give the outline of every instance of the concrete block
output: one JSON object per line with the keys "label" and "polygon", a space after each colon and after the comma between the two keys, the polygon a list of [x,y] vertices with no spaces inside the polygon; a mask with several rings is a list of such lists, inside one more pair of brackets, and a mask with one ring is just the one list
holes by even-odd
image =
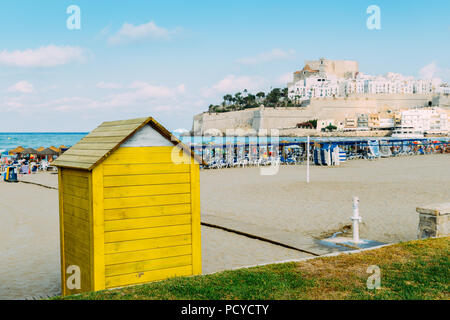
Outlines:
{"label": "concrete block", "polygon": [[450,233],[450,203],[443,203],[439,204],[435,204],[422,206],[416,208],[417,213],[419,213],[419,219],[418,238],[420,239],[432,237],[437,237],[448,236]]}

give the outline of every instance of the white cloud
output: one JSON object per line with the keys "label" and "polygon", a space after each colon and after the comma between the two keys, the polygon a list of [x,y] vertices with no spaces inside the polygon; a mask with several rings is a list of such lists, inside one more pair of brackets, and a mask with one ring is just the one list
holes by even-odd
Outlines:
{"label": "white cloud", "polygon": [[70,111],[100,109],[114,109],[118,110],[125,107],[127,110],[138,109],[143,107],[148,108],[153,111],[167,111],[179,109],[186,91],[184,84],[172,87],[159,85],[155,85],[145,82],[139,81],[135,81],[125,86],[118,86],[118,84],[101,82],[96,85],[106,88],[120,88],[120,92],[111,94],[97,98],[77,97],[66,97],[45,101],[35,104],[29,104],[29,108],[37,107],[60,111]]}
{"label": "white cloud", "polygon": [[34,105],[29,105],[30,108],[34,108],[38,107],[39,109],[54,110],[60,111],[63,110],[80,110],[92,105],[95,101],[89,98],[81,97],[73,96],[75,97],[68,97],[58,98],[50,100],[44,101],[39,102]]}
{"label": "white cloud", "polygon": [[440,82],[441,80],[448,81],[450,80],[450,69],[448,68],[442,68],[437,65],[434,61],[430,63],[421,68],[419,72],[420,77],[424,79],[431,79],[433,78],[437,80],[436,82]]}
{"label": "white cloud", "polygon": [[84,51],[82,48],[70,46],[61,46],[49,45],[47,46],[43,46],[36,49],[26,49],[22,51],[20,50],[11,51],[5,50],[0,51],[0,64],[9,66],[28,67],[50,67],[62,65],[76,61],[84,61]]}
{"label": "white cloud", "polygon": [[104,82],[102,81],[96,84],[97,87],[103,89],[121,89],[123,86],[121,84],[110,82]]}
{"label": "white cloud", "polygon": [[184,128],[179,128],[174,130],[173,131],[173,132],[182,134],[183,133],[189,132],[190,131]]}
{"label": "white cloud", "polygon": [[293,81],[293,76],[292,72],[289,72],[281,75],[277,78],[277,82],[284,85],[285,86],[287,86],[287,83]]}
{"label": "white cloud", "polygon": [[184,84],[173,87],[159,85],[155,85],[141,81],[135,81],[125,86],[114,82],[106,82],[100,81],[96,86],[103,89],[124,89],[117,93],[109,96],[102,104],[110,106],[121,106],[136,103],[142,101],[164,99],[172,99],[186,93],[186,88]]}
{"label": "white cloud", "polygon": [[245,57],[237,60],[238,63],[246,65],[265,63],[277,60],[281,60],[286,59],[292,57],[295,53],[295,51],[291,49],[291,50],[286,51],[279,49],[273,49],[273,50],[259,54],[255,56],[249,57]]}
{"label": "white cloud", "polygon": [[[0,98],[0,109],[22,116],[23,115],[28,119],[44,119],[43,115],[51,114],[53,118],[57,118],[66,123],[59,122],[59,125],[68,127],[58,127],[58,130],[68,130],[73,120],[83,127],[72,126],[70,130],[85,130],[86,126],[90,130],[89,126],[107,119],[123,119],[135,117],[154,116],[168,125],[180,126],[182,124],[175,125],[176,121],[182,121],[185,127],[189,126],[193,114],[204,110],[204,104],[197,106],[199,94],[190,93],[190,87],[183,84],[159,84],[140,81],[123,82],[121,88],[109,90],[103,90],[87,91],[91,94],[83,94],[63,95],[64,90],[57,90],[50,93],[44,92],[40,86],[37,94],[6,94]],[[105,81],[99,86],[111,87],[112,82]],[[72,90],[69,92],[76,92],[79,90]]]}
{"label": "white cloud", "polygon": [[169,97],[179,92],[178,88],[170,88],[166,86],[153,85],[146,82],[136,81],[132,83],[128,86],[132,89],[136,89],[133,91],[129,91],[120,96],[127,96],[131,97],[136,100],[150,99],[157,98],[162,98]]}
{"label": "white cloud", "polygon": [[421,78],[426,79],[430,79],[435,77],[440,70],[437,66],[435,62],[432,62],[420,69],[419,73]]}
{"label": "white cloud", "polygon": [[29,82],[25,80],[18,82],[7,89],[8,92],[28,93],[32,93],[35,92],[34,86]]}
{"label": "white cloud", "polygon": [[158,26],[152,21],[144,24],[139,25],[135,25],[128,23],[124,23],[117,33],[113,35],[108,38],[108,43],[114,45],[127,43],[136,41],[149,40],[169,40],[172,36],[180,31],[179,27],[173,30],[169,30],[165,28]]}
{"label": "white cloud", "polygon": [[21,99],[17,97],[11,97],[13,98],[8,98],[3,101],[4,106],[6,107],[6,111],[17,110],[23,107],[24,106],[23,99]]}
{"label": "white cloud", "polygon": [[180,84],[182,85],[177,86],[177,88],[176,88],[178,93],[182,94],[186,93],[186,88],[184,84]]}
{"label": "white cloud", "polygon": [[205,88],[203,91],[203,96],[208,97],[212,97],[218,94],[227,93],[234,93],[238,91],[243,91],[245,88],[249,91],[253,91],[260,90],[267,85],[266,81],[263,78],[250,76],[243,76],[229,75],[224,78],[211,87]]}
{"label": "white cloud", "polygon": [[27,94],[15,94],[13,95],[4,95],[0,101],[0,109],[7,111],[26,112],[30,110],[34,109],[35,104],[39,102],[39,98],[38,95],[32,94],[33,95]]}

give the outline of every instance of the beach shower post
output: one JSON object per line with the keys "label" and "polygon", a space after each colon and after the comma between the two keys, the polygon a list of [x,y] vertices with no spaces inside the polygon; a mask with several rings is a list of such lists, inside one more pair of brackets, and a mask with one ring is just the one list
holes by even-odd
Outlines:
{"label": "beach shower post", "polygon": [[307,161],[306,165],[307,167],[307,171],[306,182],[309,183],[310,179],[309,165],[310,151],[310,137],[308,134],[307,138],[307,142],[306,146],[307,152]]}
{"label": "beach shower post", "polygon": [[359,198],[355,196],[353,198],[353,215],[351,218],[351,219],[353,222],[353,243],[360,243],[359,234],[359,224],[362,220],[362,219],[359,214]]}

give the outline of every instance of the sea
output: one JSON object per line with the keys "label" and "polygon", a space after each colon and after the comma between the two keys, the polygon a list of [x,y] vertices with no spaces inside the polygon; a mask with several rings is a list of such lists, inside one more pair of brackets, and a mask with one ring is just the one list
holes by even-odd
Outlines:
{"label": "sea", "polygon": [[85,132],[71,132],[57,133],[59,132],[45,133],[40,132],[38,133],[0,133],[0,152],[4,152],[8,150],[16,148],[17,146],[21,146],[25,148],[35,148],[44,147],[46,148],[51,146],[58,147],[62,145],[69,146],[73,145],[83,138],[83,137],[89,133]]}

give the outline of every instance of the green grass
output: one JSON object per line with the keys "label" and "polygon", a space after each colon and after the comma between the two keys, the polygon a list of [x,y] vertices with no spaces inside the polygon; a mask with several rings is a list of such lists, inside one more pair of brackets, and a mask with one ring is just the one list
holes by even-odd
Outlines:
{"label": "green grass", "polygon": [[[450,267],[450,237],[407,242],[359,253],[319,258],[301,262],[277,264],[222,272],[212,275],[174,278],[158,282],[112,290],[107,290],[66,297],[66,299],[216,299],[402,299],[449,299]],[[367,290],[366,282],[369,275],[366,270],[369,265],[378,265],[381,270],[381,289]]]}

